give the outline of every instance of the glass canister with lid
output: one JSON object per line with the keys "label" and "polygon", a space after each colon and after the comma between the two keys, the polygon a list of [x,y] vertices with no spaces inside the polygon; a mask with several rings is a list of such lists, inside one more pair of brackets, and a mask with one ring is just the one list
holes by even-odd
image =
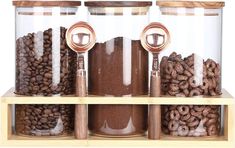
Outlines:
{"label": "glass canister with lid", "polygon": [[36,95],[50,96],[55,95],[67,95],[75,93],[75,86],[76,66],[77,62],[76,53],[69,49],[66,43],[65,35],[67,28],[77,21],[77,15],[78,7],[82,3],[79,1],[13,1],[13,5],[15,6],[16,24],[16,60],[15,93],[21,95],[25,95],[29,96]]}
{"label": "glass canister with lid", "polygon": [[[16,24],[16,76],[15,93],[18,95],[32,96],[39,95],[45,96],[60,95],[70,95],[75,93],[75,84],[77,64],[77,54],[68,47],[66,43],[66,29],[78,20],[77,15],[78,7],[82,2],[78,1],[19,1],[13,1],[13,5],[15,6]],[[32,136],[54,136],[69,135],[73,133],[74,127],[74,105],[33,104],[35,105],[23,104],[25,105],[15,105],[15,131],[17,135]]]}
{"label": "glass canister with lid", "polygon": [[[95,31],[97,38],[96,43],[92,50],[89,51],[88,56],[88,86],[88,92],[90,95],[103,96],[113,96],[117,97],[128,96],[133,96],[148,95],[148,53],[142,46],[140,40],[140,36],[143,29],[149,22],[149,15],[148,17],[149,8],[152,4],[151,2],[137,1],[88,1],[84,3],[88,8],[89,14],[88,19],[89,23]],[[92,134],[106,136],[110,137],[129,136],[143,135],[147,129],[147,115],[148,111],[147,106],[141,105],[89,105],[89,128]]]}
{"label": "glass canister with lid", "polygon": [[[221,94],[221,62],[222,44],[222,9],[224,6],[224,2],[174,1],[157,1],[160,11],[159,21],[165,25],[169,31],[171,36],[171,43],[165,50],[161,52],[160,57],[161,61],[160,65],[161,81],[161,92],[163,96],[189,97],[202,96],[217,96]],[[199,105],[169,105],[165,106],[162,106],[162,129],[163,133],[175,136],[191,136],[195,137],[200,136],[217,136],[221,134],[221,106]]]}

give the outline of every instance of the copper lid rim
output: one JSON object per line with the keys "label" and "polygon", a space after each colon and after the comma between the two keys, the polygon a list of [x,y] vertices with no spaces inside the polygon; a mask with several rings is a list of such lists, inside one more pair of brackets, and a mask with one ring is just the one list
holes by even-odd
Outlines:
{"label": "copper lid rim", "polygon": [[15,6],[20,7],[27,7],[40,6],[49,7],[54,6],[54,7],[58,6],[63,7],[68,7],[73,6],[73,7],[77,6],[81,6],[81,1],[77,1],[73,0],[75,1],[57,0],[35,0],[31,1],[27,0],[15,0],[11,3]]}
{"label": "copper lid rim", "polygon": [[150,1],[85,1],[85,6],[90,7],[143,7],[152,6],[152,2]]}
{"label": "copper lid rim", "polygon": [[169,0],[160,1],[162,0],[156,2],[156,5],[162,7],[177,7],[194,8],[201,8],[212,9],[216,9],[223,8],[225,6],[225,2],[223,1],[196,1],[188,0],[190,1],[183,0],[185,1],[175,0],[177,1]]}

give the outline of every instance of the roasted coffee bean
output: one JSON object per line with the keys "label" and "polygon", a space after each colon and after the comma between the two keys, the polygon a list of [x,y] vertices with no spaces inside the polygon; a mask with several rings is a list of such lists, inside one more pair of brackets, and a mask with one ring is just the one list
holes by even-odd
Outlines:
{"label": "roasted coffee bean", "polygon": [[[60,32],[61,36],[60,37],[58,49],[52,46],[52,33],[53,29],[48,29],[43,32],[31,33],[17,39],[16,42],[16,86],[15,90],[16,94],[23,95],[40,95],[49,96],[57,94],[64,95],[75,94],[75,82],[76,76],[77,62],[76,53],[74,52],[67,46],[65,37],[66,29],[67,28],[61,27]],[[58,89],[53,89],[56,87]]]}
{"label": "roasted coffee bean", "polygon": [[[37,136],[53,136],[65,134],[70,134],[73,132],[74,124],[74,105],[16,105],[16,132],[17,134],[21,134]],[[25,128],[20,128],[23,127]]]}
{"label": "roasted coffee bean", "polygon": [[165,134],[169,134],[173,136],[196,136],[194,137],[203,136],[218,136],[220,131],[220,106],[215,106],[195,105],[166,105],[161,107],[162,111],[162,130]]}
{"label": "roasted coffee bean", "polygon": [[[177,53],[173,52],[169,57],[165,56],[162,58],[162,62],[160,64],[161,72],[160,72],[162,80],[161,82],[162,88],[161,86],[162,95],[181,96],[191,97],[195,96],[204,95],[208,95],[213,96],[222,94],[221,93],[221,85],[220,78],[221,70],[220,65],[211,59],[209,59],[202,63],[203,69],[198,76],[197,68],[194,68],[194,65],[196,65],[194,58],[197,55],[193,54],[191,55],[183,59],[182,59],[181,55],[177,55]],[[173,88],[177,83],[178,85],[179,86]]]}

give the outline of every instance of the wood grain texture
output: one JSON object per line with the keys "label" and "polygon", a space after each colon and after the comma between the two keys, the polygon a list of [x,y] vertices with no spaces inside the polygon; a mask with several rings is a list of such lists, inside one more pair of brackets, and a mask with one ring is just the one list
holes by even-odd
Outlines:
{"label": "wood grain texture", "polygon": [[151,6],[152,4],[152,2],[150,1],[86,1],[85,4],[85,6],[92,7],[142,7]]}
{"label": "wood grain texture", "polygon": [[[150,105],[149,108],[149,117],[148,134],[148,138],[151,139],[158,140],[160,139],[161,131],[161,106],[159,105]],[[156,72],[158,71],[154,71],[151,73],[150,88],[150,96],[153,97],[159,97],[161,94],[161,82],[160,73]]]}
{"label": "wood grain texture", "polygon": [[226,5],[225,4],[224,2],[218,2],[214,1],[216,2],[210,1],[158,1],[156,2],[158,6],[163,7],[178,7],[193,8],[200,7],[198,8],[213,9],[217,9],[222,8]]}
{"label": "wood grain texture", "polygon": [[79,6],[81,5],[81,1],[69,1],[63,0],[65,1],[59,0],[43,0],[39,1],[41,0],[36,1],[26,0],[14,0],[13,3],[14,6],[21,7],[26,7],[41,6],[59,6],[63,7],[70,6]]}
{"label": "wood grain texture", "polygon": [[[78,139],[87,139],[88,135],[88,118],[87,105],[84,105],[78,104],[76,105],[75,106],[75,138]],[[86,73],[84,69],[79,69],[77,70],[76,85],[76,96],[79,97],[85,97],[87,96],[86,89]]]}

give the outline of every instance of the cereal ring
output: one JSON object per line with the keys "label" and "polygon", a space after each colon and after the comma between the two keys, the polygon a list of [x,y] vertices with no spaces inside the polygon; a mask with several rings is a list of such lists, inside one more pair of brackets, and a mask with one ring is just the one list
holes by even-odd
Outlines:
{"label": "cereal ring", "polygon": [[168,129],[171,131],[176,131],[178,129],[179,125],[178,121],[172,120],[171,120],[168,125]]}
{"label": "cereal ring", "polygon": [[161,79],[161,83],[169,83],[171,81],[168,79]]}
{"label": "cereal ring", "polygon": [[185,115],[189,113],[189,107],[188,106],[180,105],[182,106],[178,106],[177,109],[181,115]]}
{"label": "cereal ring", "polygon": [[200,90],[196,89],[194,89],[190,91],[189,95],[190,97],[197,96],[201,95],[201,94]]}
{"label": "cereal ring", "polygon": [[209,136],[213,136],[218,135],[218,129],[215,124],[213,124],[209,126],[207,130]]}
{"label": "cereal ring", "polygon": [[190,114],[188,114],[181,116],[180,120],[181,119],[182,121],[186,121],[192,116]]}
{"label": "cereal ring", "polygon": [[207,117],[204,117],[201,121],[203,125],[209,120]]}
{"label": "cereal ring", "polygon": [[213,77],[212,79],[208,79],[209,84],[208,82],[209,86],[209,89],[214,89],[216,86],[216,81]]}
{"label": "cereal ring", "polygon": [[183,74],[189,77],[191,77],[193,75],[189,72],[191,71],[186,70],[185,69]]}
{"label": "cereal ring", "polygon": [[200,119],[202,118],[202,112],[197,112],[193,109],[191,110],[190,111],[191,115]]}
{"label": "cereal ring", "polygon": [[165,74],[164,77],[165,79],[170,80],[171,79],[171,75],[167,74]]}
{"label": "cereal ring", "polygon": [[210,113],[206,116],[209,118],[211,118],[218,119],[219,115],[217,114]]}
{"label": "cereal ring", "polygon": [[162,84],[161,85],[162,92],[163,90],[164,92],[168,90],[169,89],[169,85],[167,83],[164,83]]}
{"label": "cereal ring", "polygon": [[176,110],[172,110],[170,113],[170,119],[175,120],[179,120],[180,119],[180,115],[178,111]]}
{"label": "cereal ring", "polygon": [[208,127],[213,124],[216,124],[217,122],[217,120],[215,119],[209,119],[206,123],[207,128]]}
{"label": "cereal ring", "polygon": [[171,75],[171,74],[173,70],[173,63],[172,62],[168,62],[167,67],[166,65],[165,72],[170,75]]}
{"label": "cereal ring", "polygon": [[171,83],[178,84],[181,82],[178,80],[173,79],[172,78]]}
{"label": "cereal ring", "polygon": [[190,93],[188,89],[184,89],[183,92],[186,96],[189,96],[189,92]]}
{"label": "cereal ring", "polygon": [[178,84],[170,84],[169,88],[170,88],[171,91],[175,92],[179,90],[179,88]]}
{"label": "cereal ring", "polygon": [[206,63],[206,67],[209,68],[215,69],[214,68],[216,67],[216,63],[211,59],[206,59],[208,60],[204,63]]}
{"label": "cereal ring", "polygon": [[174,96],[179,93],[179,90],[175,91],[169,90],[168,93],[170,96]]}
{"label": "cereal ring", "polygon": [[189,123],[194,121],[195,119],[195,117],[194,116],[190,116],[190,117],[187,121],[188,123],[189,121]]}
{"label": "cereal ring", "polygon": [[178,62],[176,62],[175,67],[176,72],[180,74],[183,74],[184,70],[183,66]]}
{"label": "cereal ring", "polygon": [[195,105],[193,108],[194,110],[198,112],[202,112],[205,108],[205,106],[203,105]]}
{"label": "cereal ring", "polygon": [[195,118],[192,122],[188,123],[189,128],[190,127],[194,127],[199,125],[199,120]]}
{"label": "cereal ring", "polygon": [[183,75],[178,75],[177,78],[177,80],[181,81],[185,81],[189,78],[187,76]]}
{"label": "cereal ring", "polygon": [[219,68],[215,68],[214,70],[214,74],[216,77],[220,76],[221,73]]}
{"label": "cereal ring", "polygon": [[204,90],[208,89],[209,85],[209,81],[207,79],[203,79],[203,84],[199,87]]}
{"label": "cereal ring", "polygon": [[217,95],[213,89],[210,89],[209,92],[211,96],[216,96]]}
{"label": "cereal ring", "polygon": [[215,74],[212,70],[208,69],[207,74],[208,77],[212,78],[216,75]]}
{"label": "cereal ring", "polygon": [[210,113],[209,112],[211,109],[208,105],[203,111],[202,113],[204,115],[202,116],[206,116]]}
{"label": "cereal ring", "polygon": [[192,77],[187,81],[189,81],[189,85],[193,88],[195,88],[199,86],[197,85],[195,80],[194,77]]}
{"label": "cereal ring", "polygon": [[179,124],[182,125],[186,125],[187,123],[183,121],[179,120]]}
{"label": "cereal ring", "polygon": [[172,60],[172,62],[177,55],[177,53],[176,52],[172,52],[169,56],[169,60]]}
{"label": "cereal ring", "polygon": [[188,88],[189,86],[188,82],[187,81],[183,81],[179,83],[179,88],[183,90]]}
{"label": "cereal ring", "polygon": [[179,126],[178,131],[177,129],[179,136],[187,136],[189,132],[189,130],[188,126],[182,125],[184,126]]}

